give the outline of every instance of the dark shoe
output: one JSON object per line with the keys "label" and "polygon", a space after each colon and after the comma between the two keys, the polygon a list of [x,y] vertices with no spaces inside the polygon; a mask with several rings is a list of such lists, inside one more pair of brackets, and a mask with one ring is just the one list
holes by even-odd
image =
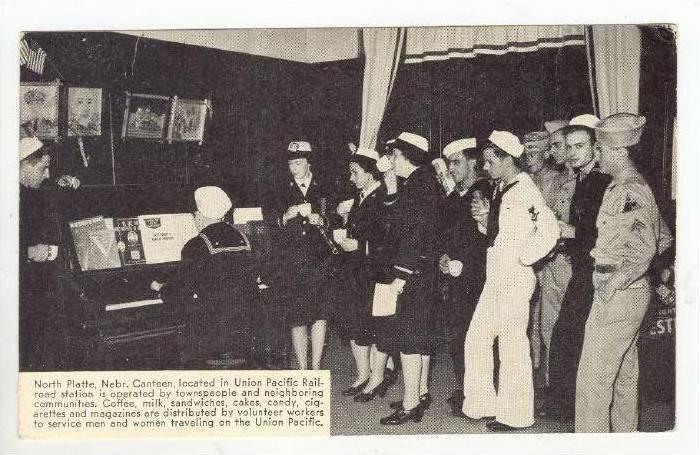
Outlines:
{"label": "dark shoe", "polygon": [[[432,402],[432,397],[429,392],[420,396],[419,401],[419,406],[423,407],[425,411],[429,408]],[[393,401],[388,405],[392,409],[399,409],[403,407],[403,400],[396,400],[398,401]]]}
{"label": "dark shoe", "polygon": [[387,389],[383,382],[376,387],[371,391],[367,393],[362,392],[354,396],[354,401],[357,402],[363,402],[361,403],[372,401],[377,395],[383,398],[385,396]]}
{"label": "dark shoe", "polygon": [[487,429],[488,429],[493,432],[511,432],[519,430],[519,428],[510,426],[497,421],[493,421],[486,424]]}
{"label": "dark shoe", "polygon": [[342,391],[342,395],[346,397],[354,396],[361,392],[369,382],[369,379],[368,379],[356,386],[352,386]]}
{"label": "dark shoe", "polygon": [[400,425],[410,421],[416,422],[416,423],[421,421],[423,416],[424,411],[423,407],[419,404],[412,409],[407,411],[402,408],[397,409],[390,415],[379,420],[381,425]]}
{"label": "dark shoe", "polygon": [[452,415],[454,416],[461,417],[465,417],[465,416],[462,411],[463,399],[464,398],[450,397],[450,399],[448,399],[448,403],[450,407]]}

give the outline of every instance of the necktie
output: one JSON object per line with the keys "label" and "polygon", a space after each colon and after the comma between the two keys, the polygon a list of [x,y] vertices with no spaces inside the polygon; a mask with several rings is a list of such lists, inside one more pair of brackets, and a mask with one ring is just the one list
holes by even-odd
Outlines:
{"label": "necktie", "polygon": [[498,234],[499,228],[499,219],[500,209],[503,197],[507,191],[513,187],[518,182],[516,181],[507,185],[502,189],[497,189],[491,202],[488,217],[487,235],[486,239],[489,246],[493,246],[495,240]]}

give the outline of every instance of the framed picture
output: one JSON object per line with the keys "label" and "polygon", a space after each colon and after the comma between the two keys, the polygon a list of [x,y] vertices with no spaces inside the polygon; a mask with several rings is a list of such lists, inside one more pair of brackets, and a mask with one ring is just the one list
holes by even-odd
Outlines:
{"label": "framed picture", "polygon": [[171,105],[171,101],[170,97],[164,96],[127,93],[122,134],[122,138],[136,138],[156,140],[164,140],[166,131],[167,119],[170,112]]}
{"label": "framed picture", "polygon": [[208,104],[207,100],[193,100],[181,99],[174,97],[168,137],[170,141],[189,141],[202,143]]}
{"label": "framed picture", "polygon": [[90,88],[68,87],[68,136],[97,136],[101,135],[102,100],[102,88]]}
{"label": "framed picture", "polygon": [[53,82],[51,83],[22,83],[20,86],[20,123],[38,137],[42,139],[56,139],[58,136],[58,118],[59,92],[60,82]]}

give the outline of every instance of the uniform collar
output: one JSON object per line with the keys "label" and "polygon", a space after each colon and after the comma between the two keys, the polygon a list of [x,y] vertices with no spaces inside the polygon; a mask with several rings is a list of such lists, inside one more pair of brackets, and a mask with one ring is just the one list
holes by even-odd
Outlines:
{"label": "uniform collar", "polygon": [[311,172],[309,172],[306,178],[298,180],[294,178],[294,181],[297,185],[301,187],[302,184],[305,184],[306,188],[309,188],[313,176]]}
{"label": "uniform collar", "polygon": [[377,181],[375,183],[371,185],[368,189],[361,191],[360,196],[361,200],[364,200],[381,186],[381,182]]}

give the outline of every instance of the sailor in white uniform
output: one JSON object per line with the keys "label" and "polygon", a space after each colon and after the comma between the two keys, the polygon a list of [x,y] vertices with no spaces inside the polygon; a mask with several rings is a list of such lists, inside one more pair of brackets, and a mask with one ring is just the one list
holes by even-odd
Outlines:
{"label": "sailor in white uniform", "polygon": [[[484,150],[485,169],[498,184],[493,198],[472,203],[472,214],[486,232],[489,246],[487,250],[486,281],[465,339],[465,368],[463,413],[470,419],[496,418],[486,425],[490,431],[507,431],[530,426],[534,423],[532,367],[527,332],[530,302],[537,281],[531,265],[547,255],[557,242],[560,233],[556,218],[545,202],[541,193],[532,180],[520,167],[520,158],[523,152],[523,146],[514,134],[503,131],[494,131],[489,138],[489,143]],[[493,343],[498,338],[500,364],[498,394],[495,389],[493,379]]]}

